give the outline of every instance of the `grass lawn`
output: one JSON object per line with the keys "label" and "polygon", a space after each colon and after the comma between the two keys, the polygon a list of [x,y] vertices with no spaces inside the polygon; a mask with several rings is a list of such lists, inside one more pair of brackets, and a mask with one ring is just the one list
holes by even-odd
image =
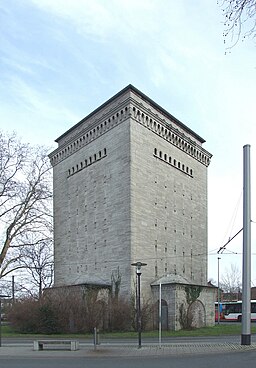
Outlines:
{"label": "grass lawn", "polygon": [[[241,325],[229,323],[230,324],[222,324],[216,325],[212,327],[206,327],[198,329],[189,330],[171,331],[162,331],[162,337],[168,337],[175,336],[179,337],[186,336],[209,336],[232,335],[241,335]],[[16,333],[9,324],[2,326],[2,337],[29,337],[40,336],[42,335],[28,334],[24,334]],[[133,338],[137,337],[137,332],[114,332],[110,333],[99,333],[106,338]],[[67,334],[69,335],[61,334],[56,335],[50,335],[50,337],[61,337],[68,338],[66,337],[81,338],[92,338],[92,334]],[[158,337],[158,331],[149,331],[145,332],[141,332],[144,337]],[[256,333],[256,324],[252,324],[251,333]]]}
{"label": "grass lawn", "polygon": [[[207,327],[196,329],[189,330],[171,331],[162,331],[162,337],[169,337],[173,336],[182,337],[204,336],[237,335],[241,334],[241,324],[235,324],[229,323],[231,324],[224,324],[216,325],[212,327]],[[120,338],[118,337],[126,338],[137,337],[137,332],[117,332],[115,333],[111,333],[101,334],[105,337],[114,338]],[[149,331],[145,332],[142,332],[142,335],[146,337],[158,337],[158,331]],[[256,324],[252,324],[251,333],[256,333]]]}

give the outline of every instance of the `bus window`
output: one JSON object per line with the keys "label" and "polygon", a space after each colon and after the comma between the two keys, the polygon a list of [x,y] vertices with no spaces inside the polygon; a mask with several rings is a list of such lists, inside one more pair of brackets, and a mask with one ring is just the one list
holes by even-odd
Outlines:
{"label": "bus window", "polygon": [[251,311],[252,313],[256,313],[256,303],[251,303]]}

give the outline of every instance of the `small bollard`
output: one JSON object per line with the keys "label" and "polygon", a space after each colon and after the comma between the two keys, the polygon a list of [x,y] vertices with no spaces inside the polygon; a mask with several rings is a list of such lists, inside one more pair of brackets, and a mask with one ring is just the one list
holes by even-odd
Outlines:
{"label": "small bollard", "polygon": [[98,344],[99,346],[99,331],[95,326],[94,331],[94,349],[95,351]]}

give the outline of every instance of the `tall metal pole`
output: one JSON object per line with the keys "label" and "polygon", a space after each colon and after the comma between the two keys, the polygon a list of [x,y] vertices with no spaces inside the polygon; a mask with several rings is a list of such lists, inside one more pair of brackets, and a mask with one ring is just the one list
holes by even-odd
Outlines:
{"label": "tall metal pole", "polygon": [[160,282],[159,287],[159,347],[161,348],[162,332],[162,285]]}
{"label": "tall metal pole", "polygon": [[241,341],[241,345],[251,345],[251,188],[250,165],[250,145],[245,145],[243,148],[243,259],[242,282],[242,326]]}
{"label": "tall metal pole", "polygon": [[138,331],[139,322],[138,321],[138,303],[139,305],[138,298],[138,276],[136,272],[136,280],[135,295],[136,293],[135,297],[136,307],[135,305],[136,313],[136,330]]}
{"label": "tall metal pole", "polygon": [[218,308],[218,318],[217,320],[219,325],[220,321],[220,291],[219,276],[219,262],[221,258],[219,256],[218,258],[218,289],[217,294],[218,292],[217,296]]}
{"label": "tall metal pole", "polygon": [[137,321],[138,339],[138,348],[141,348],[141,332],[142,328],[141,313],[141,296],[140,298],[141,292],[140,280],[141,276],[141,267],[148,265],[145,263],[140,262],[136,262],[131,264],[132,266],[136,266],[136,270],[137,288],[137,303],[136,301],[137,307]]}
{"label": "tall metal pole", "polygon": [[0,347],[2,347],[2,315],[1,317],[2,313],[2,304],[1,295],[0,297]]}
{"label": "tall metal pole", "polygon": [[15,279],[13,274],[12,279],[12,303],[16,302],[15,301]]}
{"label": "tall metal pole", "polygon": [[138,282],[138,348],[141,348],[141,308],[140,291],[140,281],[141,273],[139,272],[137,272]]}

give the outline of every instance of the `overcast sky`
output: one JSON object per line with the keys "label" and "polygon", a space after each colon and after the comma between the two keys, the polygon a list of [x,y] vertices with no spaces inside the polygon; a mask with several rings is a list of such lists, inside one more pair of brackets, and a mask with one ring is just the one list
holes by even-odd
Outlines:
{"label": "overcast sky", "polygon": [[[24,142],[40,144],[55,148],[55,139],[124,87],[131,83],[206,140],[204,147],[214,155],[208,170],[209,216],[209,236],[208,240],[209,256],[209,268],[208,277],[217,280],[217,250],[242,227],[242,177],[243,145],[251,143],[252,191],[252,220],[256,222],[256,198],[255,193],[256,177],[256,107],[255,98],[256,80],[255,43],[251,40],[240,42],[226,54],[222,34],[224,29],[222,11],[215,0],[4,0],[0,0],[0,112],[1,116],[0,129],[11,132],[15,130]],[[227,246],[227,251],[220,255],[220,277],[232,262],[242,271],[242,233]],[[256,223],[252,223],[252,282],[256,287]]]}

